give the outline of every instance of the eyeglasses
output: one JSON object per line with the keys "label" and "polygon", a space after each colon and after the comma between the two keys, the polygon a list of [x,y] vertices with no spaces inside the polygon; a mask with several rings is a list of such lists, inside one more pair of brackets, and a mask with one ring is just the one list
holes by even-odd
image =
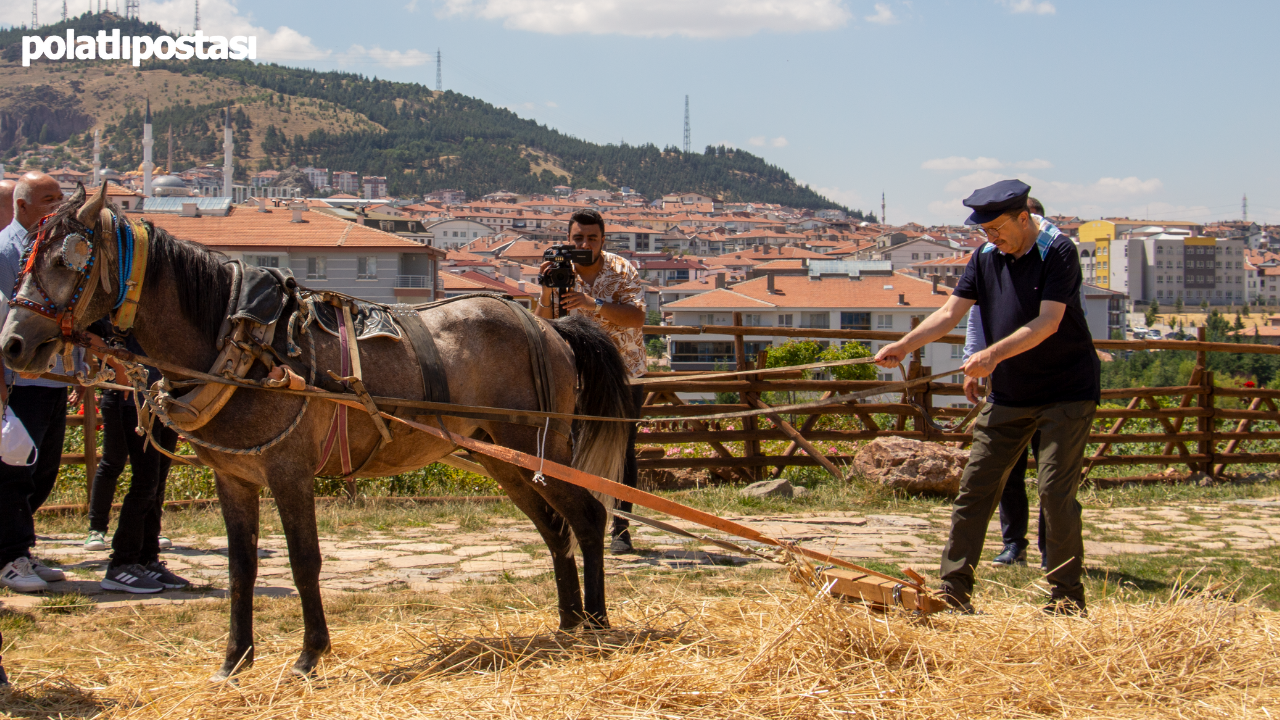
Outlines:
{"label": "eyeglasses", "polygon": [[981,226],[978,227],[979,232],[989,239],[994,237],[998,237],[1001,229],[1010,222],[1011,222],[1013,218],[1007,218],[1005,222],[994,228],[989,231]]}

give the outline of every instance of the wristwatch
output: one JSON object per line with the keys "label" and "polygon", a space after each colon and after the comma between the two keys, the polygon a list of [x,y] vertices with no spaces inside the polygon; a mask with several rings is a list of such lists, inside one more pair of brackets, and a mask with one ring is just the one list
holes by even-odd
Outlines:
{"label": "wristwatch", "polygon": [[602,311],[605,301],[599,298],[594,298],[596,309],[596,313],[598,314]]}

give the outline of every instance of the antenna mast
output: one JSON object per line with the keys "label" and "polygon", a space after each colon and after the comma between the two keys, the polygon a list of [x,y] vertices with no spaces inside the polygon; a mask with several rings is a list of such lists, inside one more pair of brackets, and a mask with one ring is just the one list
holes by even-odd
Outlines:
{"label": "antenna mast", "polygon": [[691,152],[691,135],[689,109],[689,96],[686,95],[685,100],[684,123],[683,152],[687,154]]}
{"label": "antenna mast", "polygon": [[67,19],[67,5],[66,0],[63,0],[62,7],[62,20],[65,22]]}
{"label": "antenna mast", "polygon": [[887,224],[885,218],[885,195],[882,190],[882,210],[880,220],[881,225]]}
{"label": "antenna mast", "polygon": [[438,48],[437,53],[436,91],[441,93],[443,89],[442,80],[442,54]]}
{"label": "antenna mast", "polygon": [[1248,207],[1247,194],[1244,194],[1242,201],[1242,221],[1248,222]]}
{"label": "antenna mast", "polygon": [[32,8],[31,23],[31,29],[35,29],[39,27],[38,17],[37,12],[37,0],[33,0]]}
{"label": "antenna mast", "polygon": [[200,31],[200,25],[199,0],[194,0],[194,22],[193,31]]}
{"label": "antenna mast", "polygon": [[125,17],[136,20],[140,18],[139,5],[139,0],[126,0],[125,5]]}

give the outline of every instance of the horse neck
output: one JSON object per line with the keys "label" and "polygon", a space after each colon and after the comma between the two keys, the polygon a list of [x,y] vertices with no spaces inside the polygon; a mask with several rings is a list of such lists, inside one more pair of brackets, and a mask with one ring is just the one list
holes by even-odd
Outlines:
{"label": "horse neck", "polygon": [[[162,262],[148,273],[139,301],[133,333],[144,351],[150,357],[201,372],[207,371],[217,357],[216,339],[209,337],[193,318],[186,316],[179,299],[178,282],[172,268]],[[222,297],[220,306],[225,308],[228,298]]]}

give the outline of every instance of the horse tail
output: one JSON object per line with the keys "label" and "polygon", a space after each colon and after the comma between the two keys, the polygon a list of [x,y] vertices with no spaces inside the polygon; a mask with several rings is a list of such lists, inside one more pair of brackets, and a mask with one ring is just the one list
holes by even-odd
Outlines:
{"label": "horse tail", "polygon": [[[590,321],[576,316],[567,316],[551,322],[556,331],[570,346],[574,354],[578,384],[575,414],[604,417],[638,417],[629,383],[629,374],[615,345],[607,333]],[[630,428],[627,423],[603,421],[580,421],[574,421],[575,437],[572,464],[573,468],[622,483]],[[592,492],[611,516],[616,503],[614,497]]]}

